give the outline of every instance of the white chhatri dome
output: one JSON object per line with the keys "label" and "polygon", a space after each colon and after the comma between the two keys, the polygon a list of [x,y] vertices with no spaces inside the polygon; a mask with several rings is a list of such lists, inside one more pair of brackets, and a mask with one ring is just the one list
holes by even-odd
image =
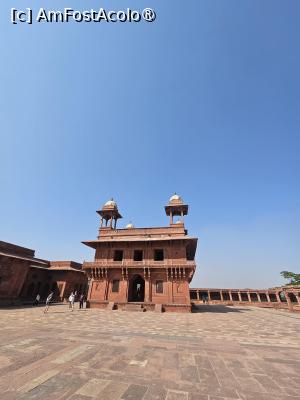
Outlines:
{"label": "white chhatri dome", "polygon": [[182,201],[181,197],[175,193],[172,197],[171,195],[170,202],[175,200],[178,201]]}
{"label": "white chhatri dome", "polygon": [[126,229],[130,229],[134,228],[134,226],[131,222],[126,225]]}
{"label": "white chhatri dome", "polygon": [[117,203],[112,199],[108,201],[103,205],[106,206],[112,206],[117,207]]}

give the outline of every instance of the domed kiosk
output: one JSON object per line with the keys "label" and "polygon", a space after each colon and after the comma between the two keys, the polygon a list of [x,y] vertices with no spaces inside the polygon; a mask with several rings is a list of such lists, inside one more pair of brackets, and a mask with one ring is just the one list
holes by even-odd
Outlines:
{"label": "domed kiosk", "polygon": [[108,201],[103,205],[102,209],[97,211],[101,218],[100,223],[100,228],[104,228],[103,227],[112,229],[116,229],[117,221],[118,219],[122,218],[121,214],[118,211],[117,203],[115,202],[113,198],[112,199]]}

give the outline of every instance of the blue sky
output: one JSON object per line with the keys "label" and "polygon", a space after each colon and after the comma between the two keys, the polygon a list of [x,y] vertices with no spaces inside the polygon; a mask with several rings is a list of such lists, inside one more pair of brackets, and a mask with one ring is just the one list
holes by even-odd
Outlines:
{"label": "blue sky", "polygon": [[[79,242],[96,237],[99,221],[95,210],[111,197],[115,198],[124,217],[120,226],[132,220],[137,227],[168,225],[163,207],[176,190],[191,207],[185,224],[191,235],[199,237],[197,256],[198,268],[191,286],[198,287],[270,287],[284,282],[278,274],[283,270],[299,271],[300,211],[299,194],[300,108],[299,1],[257,0],[191,0],[187,2],[173,0],[121,1],[13,0],[0,3],[0,185],[1,189],[0,226],[0,239],[36,249],[38,257],[52,259],[92,260],[94,253]],[[158,18],[154,23],[122,24],[51,24],[13,25],[9,23],[10,7],[31,7],[35,10],[41,7],[53,9],[68,7],[83,9],[102,6],[112,9],[154,7]]]}

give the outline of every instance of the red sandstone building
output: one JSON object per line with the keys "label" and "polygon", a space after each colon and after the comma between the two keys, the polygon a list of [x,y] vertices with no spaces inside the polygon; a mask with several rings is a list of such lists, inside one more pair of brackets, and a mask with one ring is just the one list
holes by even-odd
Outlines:
{"label": "red sandstone building", "polygon": [[86,276],[82,270],[82,264],[71,261],[50,261],[47,268],[36,266],[31,266],[29,271],[21,293],[21,299],[26,300],[33,299],[39,293],[42,298],[46,298],[50,291],[54,291],[54,299],[57,301],[67,301],[71,292],[77,292],[77,294],[83,293],[87,293],[87,289],[88,285]]}
{"label": "red sandstone building", "polygon": [[84,262],[83,268],[90,280],[87,306],[91,307],[123,309],[140,309],[144,311],[149,310],[191,312],[189,285],[196,269],[195,256],[197,244],[197,238],[189,237],[184,225],[184,217],[188,212],[188,205],[184,204],[181,198],[175,194],[170,200],[164,211],[170,219],[169,226],[161,227],[135,228],[131,223],[122,229],[117,229],[117,221],[122,217],[114,200],[106,202],[101,210],[97,211],[100,216],[100,223],[99,234],[96,240],[85,241],[84,244],[95,249],[95,257],[93,262]]}
{"label": "red sandstone building", "polygon": [[87,279],[82,270],[82,265],[71,261],[50,261],[39,259],[35,257],[35,251],[30,249],[5,242],[0,241],[0,305],[13,305],[30,302],[34,299],[37,294],[40,294],[41,298],[45,299],[52,290],[54,294],[55,301],[63,301],[67,299],[72,291],[76,291],[79,293],[86,293],[87,289]]}
{"label": "red sandstone building", "polygon": [[124,229],[116,229],[117,220],[122,218],[114,201],[107,202],[99,212],[101,219],[98,240],[83,242],[87,245],[95,249],[95,261],[84,263],[85,275],[81,264],[70,261],[49,261],[36,258],[34,250],[0,241],[0,306],[25,303],[33,300],[38,292],[44,300],[51,290],[55,293],[55,301],[65,301],[71,292],[87,293],[88,281],[86,273],[89,277],[90,283],[87,306],[94,307],[138,310],[191,311],[191,305],[201,304],[203,298],[207,298],[209,304],[240,305],[264,307],[287,308],[291,311],[300,311],[300,287],[288,286],[264,290],[250,289],[214,289],[210,288],[188,289],[196,267],[194,259],[198,239],[189,237],[184,226],[184,217],[189,209],[178,195],[173,195],[165,209],[166,213],[171,219],[168,227],[136,228],[130,223]]}
{"label": "red sandstone building", "polygon": [[35,251],[30,249],[5,242],[0,241],[0,305],[7,305],[19,303],[22,290],[26,282],[27,277],[31,267],[36,267],[44,269],[48,267],[48,261],[35,258]]}

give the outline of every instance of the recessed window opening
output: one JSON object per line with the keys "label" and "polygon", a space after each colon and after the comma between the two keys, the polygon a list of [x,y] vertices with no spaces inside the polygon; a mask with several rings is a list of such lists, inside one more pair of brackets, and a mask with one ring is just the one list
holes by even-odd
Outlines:
{"label": "recessed window opening", "polygon": [[163,249],[155,249],[154,254],[154,261],[163,261],[164,259],[164,253]]}
{"label": "recessed window opening", "polygon": [[114,255],[114,261],[122,261],[123,259],[123,250],[115,250]]}
{"label": "recessed window opening", "polygon": [[141,250],[134,250],[134,258],[133,256],[134,261],[142,261],[143,259],[143,251]]}

